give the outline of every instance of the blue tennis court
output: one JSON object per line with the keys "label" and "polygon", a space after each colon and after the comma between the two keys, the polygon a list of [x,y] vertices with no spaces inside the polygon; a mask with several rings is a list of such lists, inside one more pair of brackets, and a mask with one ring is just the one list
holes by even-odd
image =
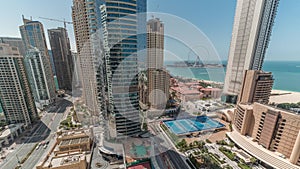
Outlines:
{"label": "blue tennis court", "polygon": [[178,134],[184,134],[192,132],[200,131],[204,130],[221,128],[225,126],[225,125],[206,116],[199,116],[195,118],[183,119],[167,121],[164,121],[165,124],[173,133]]}

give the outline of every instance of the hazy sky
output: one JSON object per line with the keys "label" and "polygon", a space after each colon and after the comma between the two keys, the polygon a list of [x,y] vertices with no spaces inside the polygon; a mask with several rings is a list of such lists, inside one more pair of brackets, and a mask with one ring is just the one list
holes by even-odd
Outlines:
{"label": "hazy sky", "polygon": [[[222,59],[226,59],[228,56],[228,51],[230,43],[231,34],[236,0],[159,0],[148,0],[148,11],[152,11],[168,13],[178,16],[187,20],[196,26],[211,40],[217,51]],[[9,36],[20,37],[19,28],[18,28],[22,23],[22,19],[21,15],[24,14],[28,19],[31,15],[34,20],[40,20],[44,25],[45,32],[48,28],[53,28],[64,25],[61,23],[40,19],[37,17],[45,17],[59,19],[63,20],[64,18],[68,21],[72,21],[71,16],[71,8],[72,0],[10,0],[8,1],[2,1],[0,7],[0,36]],[[300,4],[300,0],[281,0],[279,6],[277,15],[273,29],[273,31],[266,58],[268,60],[300,60]],[[73,50],[74,48],[74,37],[72,25],[68,25],[67,27],[72,45]]]}

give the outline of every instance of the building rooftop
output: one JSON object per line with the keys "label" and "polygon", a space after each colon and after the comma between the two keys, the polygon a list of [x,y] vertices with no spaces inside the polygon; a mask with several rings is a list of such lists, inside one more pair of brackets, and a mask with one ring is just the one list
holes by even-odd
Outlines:
{"label": "building rooftop", "polygon": [[89,137],[86,137],[82,138],[76,138],[72,139],[64,140],[61,141],[60,146],[64,146],[68,145],[77,144],[85,143],[89,141]]}
{"label": "building rooftop", "polygon": [[[90,149],[92,142],[89,133],[90,133],[89,129],[79,129],[81,130],[65,131],[66,132],[59,131],[58,134],[59,135],[56,140],[56,143],[51,147],[50,151],[47,156],[37,167],[39,169],[61,167],[59,166],[71,165],[73,165],[68,167],[73,167],[76,165],[80,165],[88,163],[90,159],[91,154],[90,153]],[[79,147],[78,145],[84,145]]]}
{"label": "building rooftop", "polygon": [[176,91],[184,95],[193,94],[200,94],[201,93],[198,89],[185,87],[171,87],[171,89]]}
{"label": "building rooftop", "polygon": [[52,158],[51,162],[50,163],[49,162],[50,166],[55,167],[66,165],[72,164],[73,163],[77,163],[81,161],[81,160],[85,160],[85,156],[86,155],[82,154],[71,155],[64,154],[59,157],[53,158]]}
{"label": "building rooftop", "polygon": [[144,162],[142,163],[128,167],[126,168],[129,169],[151,169],[151,167],[150,162]]}
{"label": "building rooftop", "polygon": [[246,110],[250,110],[253,109],[253,104],[247,103],[241,103],[238,105],[242,108]]}

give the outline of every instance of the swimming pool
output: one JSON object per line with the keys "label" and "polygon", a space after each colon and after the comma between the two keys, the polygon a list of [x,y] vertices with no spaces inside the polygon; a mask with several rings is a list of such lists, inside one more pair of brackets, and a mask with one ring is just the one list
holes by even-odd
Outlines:
{"label": "swimming pool", "polygon": [[181,119],[168,121],[164,121],[164,123],[173,133],[178,134],[184,134],[199,131],[213,129],[221,128],[225,126],[225,125],[206,116],[199,116],[195,118]]}

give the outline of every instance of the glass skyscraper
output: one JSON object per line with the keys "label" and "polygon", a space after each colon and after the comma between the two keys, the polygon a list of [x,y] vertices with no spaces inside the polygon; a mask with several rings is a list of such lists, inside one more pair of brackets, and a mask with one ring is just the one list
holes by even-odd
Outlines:
{"label": "glass skyscraper", "polygon": [[[136,12],[146,12],[146,1],[128,0],[73,0],[73,20],[75,32],[77,48],[80,60],[83,86],[85,92],[85,86],[94,82],[87,84],[86,83],[96,78],[97,90],[96,94],[97,100],[96,102],[98,111],[103,117],[106,122],[107,134],[107,138],[117,138],[136,135],[141,131],[140,120],[139,99],[138,88],[138,60],[137,51],[142,50],[146,48],[146,14],[140,23]],[[142,45],[138,47],[138,31],[139,23],[145,26],[139,30],[143,36],[140,41]],[[92,86],[89,91],[93,91],[96,86]],[[84,77],[91,77],[89,80],[84,80]],[[94,95],[92,94],[89,99],[93,99]]]}
{"label": "glass skyscraper", "polygon": [[60,28],[52,29],[48,29],[48,34],[52,52],[54,64],[56,72],[56,75],[58,82],[59,89],[63,89],[68,91],[72,91],[73,75],[73,60],[70,48],[70,44],[67,32],[68,31],[64,28],[58,27]]}
{"label": "glass skyscraper", "polygon": [[133,136],[139,133],[141,128],[140,123],[139,97],[138,90],[138,63],[137,52],[138,48],[137,43],[137,27],[138,23],[137,14],[137,0],[121,0],[113,1],[107,0],[100,6],[101,14],[103,38],[104,54],[106,68],[105,73],[107,76],[107,81],[108,115],[110,134],[111,137]]}
{"label": "glass skyscraper", "polygon": [[25,48],[26,52],[25,60],[25,64],[31,88],[35,97],[34,97],[38,107],[40,108],[51,103],[55,100],[55,87],[48,50],[44,33],[43,25],[39,22],[26,19],[23,16],[23,23],[25,24],[19,27]]}
{"label": "glass skyscraper", "polygon": [[147,56],[147,13],[146,15],[147,9],[147,0],[137,0],[137,48],[138,54],[137,52],[138,60],[138,65],[141,69],[145,68],[146,64],[145,65],[147,58],[146,60]]}

